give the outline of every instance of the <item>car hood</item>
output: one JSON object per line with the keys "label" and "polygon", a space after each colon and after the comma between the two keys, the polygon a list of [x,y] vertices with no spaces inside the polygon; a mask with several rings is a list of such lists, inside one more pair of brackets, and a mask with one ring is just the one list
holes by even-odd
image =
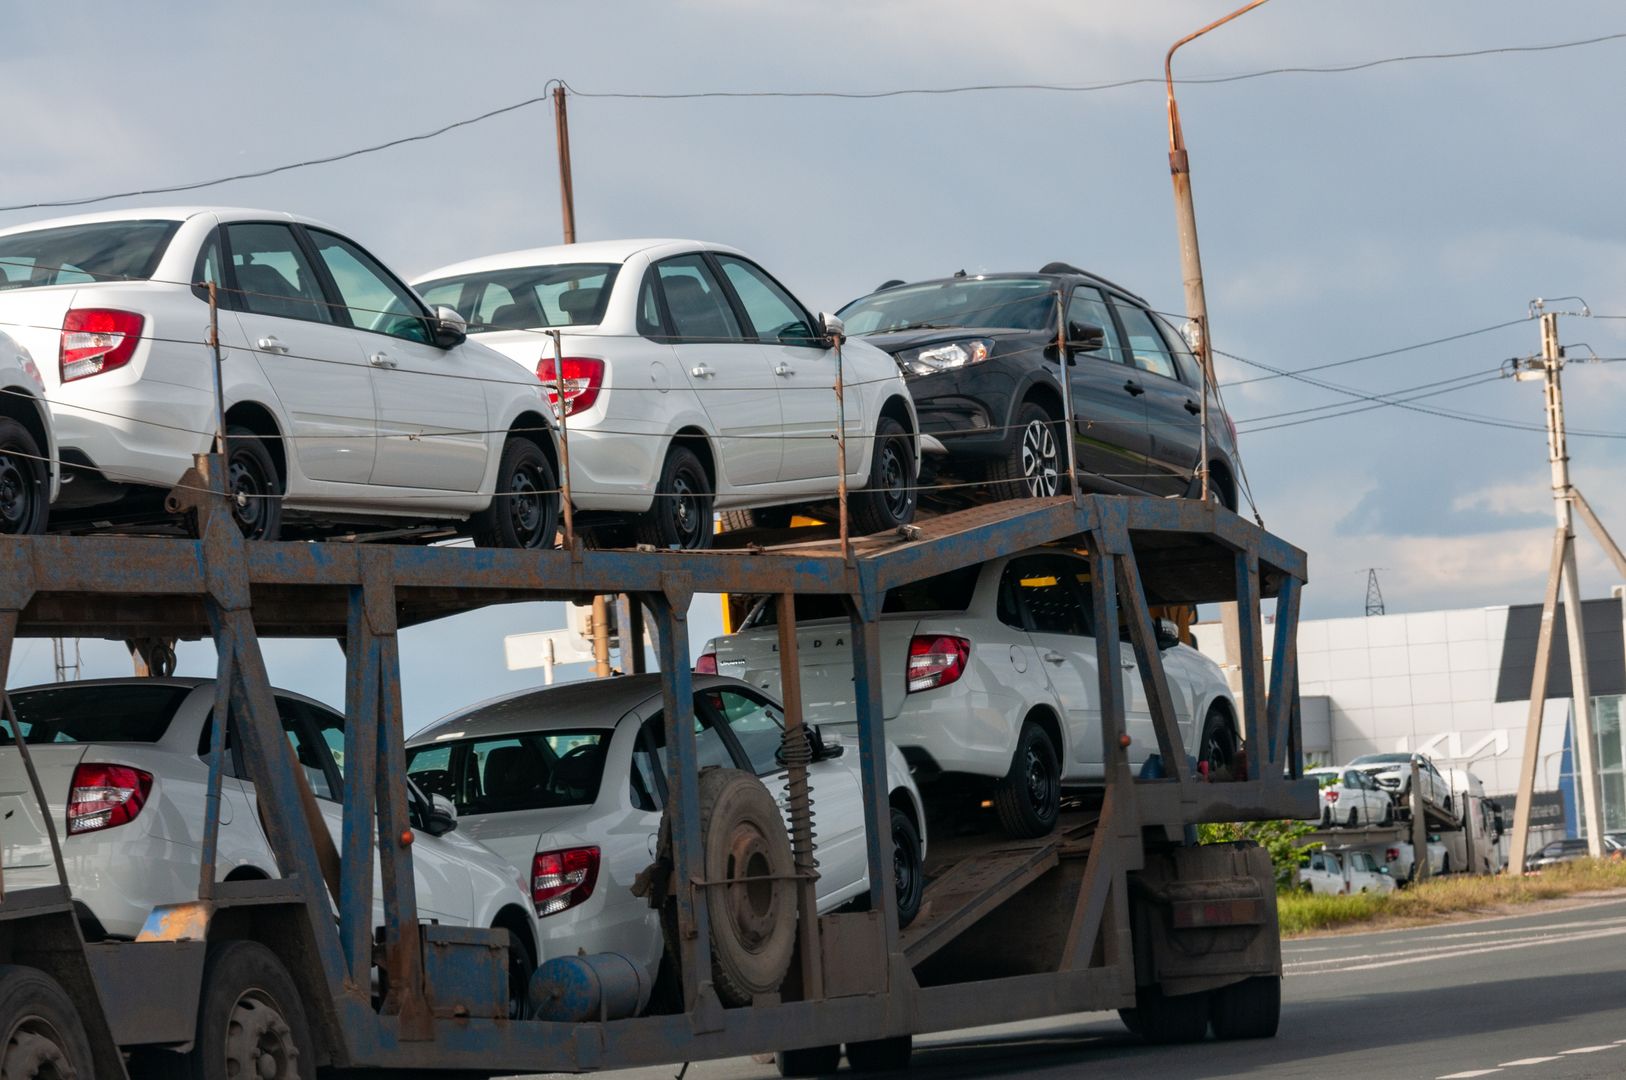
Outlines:
{"label": "car hood", "polygon": [[971,338],[988,338],[996,340],[1025,339],[1041,336],[1037,331],[1003,328],[954,327],[941,329],[926,329],[891,332],[879,332],[860,336],[862,340],[886,352],[894,354],[905,350],[944,342],[961,341]]}

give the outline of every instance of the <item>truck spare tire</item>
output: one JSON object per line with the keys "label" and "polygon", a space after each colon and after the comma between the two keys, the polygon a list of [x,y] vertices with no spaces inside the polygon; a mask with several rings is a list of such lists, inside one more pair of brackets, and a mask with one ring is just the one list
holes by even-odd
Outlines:
{"label": "truck spare tire", "polygon": [[791,850],[786,828],[774,798],[758,778],[738,769],[707,769],[699,775],[699,795],[704,871],[708,891],[714,988],[724,1005],[748,1006],[757,995],[778,991],[789,969],[796,942],[797,909]]}

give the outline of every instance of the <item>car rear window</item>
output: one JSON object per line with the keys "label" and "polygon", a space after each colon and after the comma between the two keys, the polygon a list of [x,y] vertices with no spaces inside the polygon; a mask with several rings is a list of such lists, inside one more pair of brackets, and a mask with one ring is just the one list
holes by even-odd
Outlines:
{"label": "car rear window", "polygon": [[[187,686],[123,684],[112,686],[83,685],[20,691],[10,695],[25,742],[31,744],[111,742],[154,743],[163,737],[176,712],[191,691]],[[13,738],[10,722],[0,721],[7,742]]]}
{"label": "car rear window", "polygon": [[416,289],[427,303],[454,307],[467,321],[469,334],[554,327],[596,325],[602,322],[619,265],[594,263],[553,265],[495,270],[482,273],[442,278],[421,283]]}
{"label": "car rear window", "polygon": [[[964,611],[969,608],[982,567],[979,563],[920,581],[896,587],[887,592],[882,609],[882,614],[942,611]],[[848,614],[841,595],[797,594],[794,604],[797,622],[842,618],[847,618]],[[741,630],[777,625],[777,606],[772,596],[760,599],[742,624]]]}
{"label": "car rear window", "polygon": [[129,220],[82,224],[0,236],[0,289],[8,290],[109,280],[143,280],[150,279],[180,223],[173,220]]}
{"label": "car rear window", "polygon": [[460,814],[482,814],[589,805],[596,800],[602,780],[604,761],[612,731],[608,729],[577,729],[447,741],[407,749],[407,775],[424,791],[451,799]]}

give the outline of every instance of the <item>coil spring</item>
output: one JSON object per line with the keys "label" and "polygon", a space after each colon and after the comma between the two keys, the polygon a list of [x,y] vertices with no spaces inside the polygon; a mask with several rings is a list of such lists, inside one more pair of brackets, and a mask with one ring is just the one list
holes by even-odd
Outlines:
{"label": "coil spring", "polygon": [[787,789],[787,810],[793,860],[798,873],[816,877],[817,860],[814,854],[814,802],[806,769],[813,759],[812,748],[805,726],[786,728],[782,731],[780,759],[788,770]]}

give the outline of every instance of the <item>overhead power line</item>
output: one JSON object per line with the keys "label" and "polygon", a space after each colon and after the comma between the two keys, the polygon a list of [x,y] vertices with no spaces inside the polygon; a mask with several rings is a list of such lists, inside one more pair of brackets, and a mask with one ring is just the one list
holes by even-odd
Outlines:
{"label": "overhead power line", "polygon": [[[1085,84],[1043,83],[985,83],[938,87],[871,90],[726,90],[671,92],[652,92],[579,90],[559,79],[549,79],[540,95],[495,108],[425,131],[349,150],[211,179],[155,186],[107,194],[0,206],[0,212],[81,206],[124,198],[184,192],[341,161],[432,138],[509,113],[547,102],[553,85],[563,86],[568,93],[585,98],[645,100],[681,100],[715,98],[816,98],[870,100],[910,96],[938,96],[1001,92],[1093,93],[1139,85],[1165,83],[1160,75]],[[1401,63],[1549,52],[1590,46],[1626,39],[1626,30],[1582,39],[1532,45],[1501,46],[1459,51],[1405,54],[1343,64],[1316,66],[1283,66],[1242,73],[1187,77],[1173,80],[1181,85],[1216,85],[1290,74],[1343,74]]]}
{"label": "overhead power line", "polygon": [[1260,375],[1226,382],[1227,386],[1237,386],[1320,371],[1375,359],[1388,357],[1460,340],[1528,322],[1527,316],[1484,327],[1409,345],[1349,358],[1271,374]]}

